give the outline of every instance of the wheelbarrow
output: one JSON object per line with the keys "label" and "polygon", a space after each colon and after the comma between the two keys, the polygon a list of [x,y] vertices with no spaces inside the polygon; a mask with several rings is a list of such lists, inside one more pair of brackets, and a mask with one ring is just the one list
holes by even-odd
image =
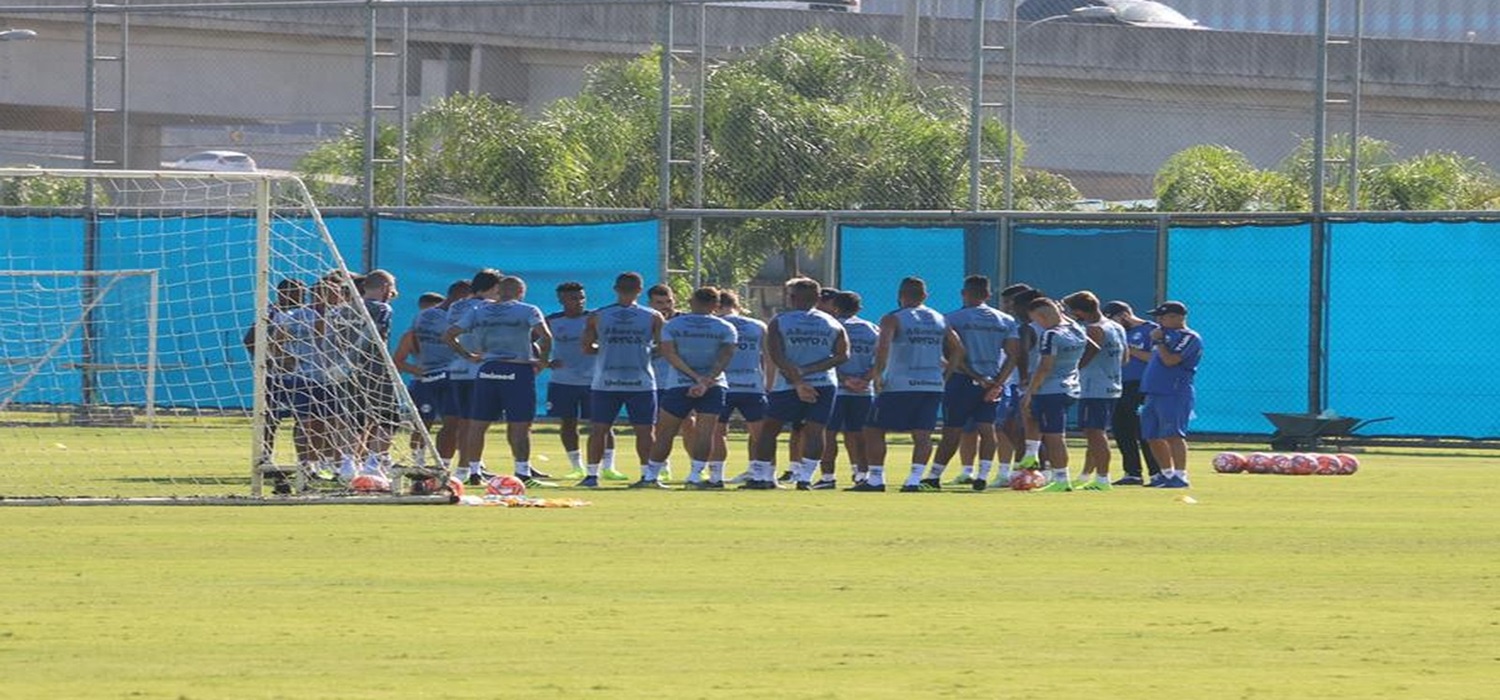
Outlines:
{"label": "wheelbarrow", "polygon": [[1355,433],[1362,428],[1375,423],[1393,420],[1395,417],[1384,417],[1364,420],[1352,417],[1326,417],[1315,414],[1263,413],[1276,429],[1270,440],[1272,450],[1280,452],[1317,451],[1326,438],[1334,450],[1338,449],[1339,441],[1356,437]]}

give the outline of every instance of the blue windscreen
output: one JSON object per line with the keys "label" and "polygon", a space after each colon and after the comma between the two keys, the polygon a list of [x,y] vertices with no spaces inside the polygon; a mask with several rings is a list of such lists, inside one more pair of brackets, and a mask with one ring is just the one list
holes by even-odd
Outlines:
{"label": "blue windscreen", "polygon": [[1029,284],[1056,298],[1081,290],[1092,290],[1102,301],[1123,300],[1139,310],[1151,308],[1155,300],[1157,231],[1155,226],[1117,227],[1082,227],[1051,225],[1016,225],[1013,230],[1013,256],[1010,268],[1010,280]]}
{"label": "blue windscreen", "polygon": [[[28,305],[81,303],[81,281],[75,277],[0,276],[0,300],[5,300],[7,322],[0,324],[0,397],[19,389],[9,400],[18,403],[52,402],[58,394],[77,395],[81,386],[80,375],[63,367],[79,356],[82,341],[76,332],[59,347],[53,348],[67,332],[68,322]],[[56,217],[0,217],[0,260],[4,261],[5,271],[62,271],[83,269],[83,219]]]}
{"label": "blue windscreen", "polygon": [[1184,302],[1189,308],[1188,324],[1202,335],[1204,354],[1197,375],[1196,419],[1191,424],[1193,431],[1265,433],[1271,429],[1262,412],[1303,412],[1307,409],[1310,225],[1173,228],[1169,232],[1167,297]]}
{"label": "blue windscreen", "polygon": [[966,230],[960,227],[931,228],[843,226],[840,231],[839,266],[839,288],[857,292],[862,296],[865,309],[860,315],[873,321],[897,306],[896,295],[900,280],[908,276],[917,276],[926,280],[929,296],[928,305],[945,312],[961,305],[959,294],[964,276],[971,270],[966,264]]}
{"label": "blue windscreen", "polygon": [[[1330,226],[1327,327],[1327,408],[1341,414],[1365,419],[1392,416],[1395,420],[1369,425],[1361,434],[1397,434],[1492,438],[1500,436],[1500,412],[1494,409],[1500,394],[1500,347],[1480,339],[1484,326],[1500,279],[1500,222],[1350,222]],[[1478,342],[1459,342],[1470,335]]]}

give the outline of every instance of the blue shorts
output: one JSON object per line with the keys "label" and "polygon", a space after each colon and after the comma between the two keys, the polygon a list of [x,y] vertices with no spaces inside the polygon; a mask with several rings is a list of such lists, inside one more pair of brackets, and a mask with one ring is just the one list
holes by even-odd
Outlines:
{"label": "blue shorts", "polygon": [[1067,412],[1070,406],[1074,403],[1075,399],[1065,394],[1036,394],[1031,401],[1031,414],[1037,420],[1040,434],[1066,434]]}
{"label": "blue shorts", "polygon": [[938,392],[913,392],[890,391],[882,393],[875,398],[866,424],[888,431],[930,431],[936,428],[938,411],[944,395]]}
{"label": "blue shorts", "polygon": [[1088,430],[1106,430],[1111,427],[1114,409],[1118,399],[1108,398],[1085,398],[1079,400],[1078,422],[1081,429]]}
{"label": "blue shorts", "polygon": [[590,420],[591,392],[590,386],[553,383],[549,383],[547,387],[547,415],[553,418]]}
{"label": "blue shorts", "polygon": [[1006,425],[1018,417],[1021,394],[1021,389],[1016,385],[1012,384],[1005,386],[996,404],[996,410],[995,423],[997,427]]}
{"label": "blue shorts", "polygon": [[835,393],[834,386],[821,386],[816,388],[818,396],[816,402],[810,403],[802,401],[794,390],[784,390],[770,393],[767,398],[767,414],[772,418],[784,424],[793,424],[799,426],[806,423],[827,424],[831,415]]}
{"label": "blue shorts", "polygon": [[838,432],[857,432],[864,429],[874,398],[870,395],[837,395],[834,400],[832,413],[826,429]]}
{"label": "blue shorts", "polygon": [[481,365],[478,377],[475,382],[472,403],[472,418],[477,421],[490,422],[502,420],[514,423],[530,423],[536,418],[537,398],[534,368],[529,364],[492,361]]}
{"label": "blue shorts", "polygon": [[1186,394],[1148,394],[1141,410],[1141,438],[1147,440],[1163,439],[1173,437],[1186,437],[1188,424],[1193,412],[1195,397],[1191,392]]}
{"label": "blue shorts", "polygon": [[447,405],[448,382],[446,370],[438,370],[412,379],[409,385],[409,391],[422,421],[432,422],[438,419]]}
{"label": "blue shorts", "polygon": [[715,420],[726,408],[724,388],[716,386],[707,390],[702,396],[695,398],[689,396],[687,386],[660,391],[658,409],[680,419],[685,418],[695,411],[702,416],[713,416]]}
{"label": "blue shorts", "polygon": [[475,381],[471,379],[456,379],[449,377],[446,398],[446,404],[442,412],[446,416],[450,416],[467,419],[472,417],[473,394]]}
{"label": "blue shorts", "polygon": [[994,424],[998,403],[985,400],[985,389],[965,375],[953,375],[947,380],[942,397],[943,420],[945,428],[962,426],[964,432],[974,432],[979,422]]}
{"label": "blue shorts", "polygon": [[653,390],[627,392],[594,390],[591,394],[590,413],[592,422],[597,424],[612,425],[623,407],[631,425],[652,425],[656,424],[657,406],[657,393]]}
{"label": "blue shorts", "polygon": [[756,422],[762,420],[765,416],[768,402],[766,396],[761,393],[737,392],[725,393],[725,407],[720,411],[719,422],[728,422],[734,411],[738,410],[745,422]]}

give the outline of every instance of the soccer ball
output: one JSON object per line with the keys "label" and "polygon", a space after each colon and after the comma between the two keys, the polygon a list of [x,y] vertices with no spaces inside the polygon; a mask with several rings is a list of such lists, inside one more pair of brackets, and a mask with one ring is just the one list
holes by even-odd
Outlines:
{"label": "soccer ball", "polygon": [[455,477],[450,476],[445,483],[433,475],[416,479],[412,484],[410,492],[414,495],[434,495],[446,492],[455,497],[463,496],[463,482]]}
{"label": "soccer ball", "polygon": [[506,497],[524,496],[526,492],[526,486],[522,480],[512,475],[497,475],[489,480],[486,486],[486,495]]}
{"label": "soccer ball", "polygon": [[391,483],[388,478],[377,474],[361,474],[354,477],[350,482],[350,489],[357,493],[382,493],[391,491]]}
{"label": "soccer ball", "polygon": [[1248,465],[1247,460],[1244,456],[1237,453],[1229,452],[1221,452],[1214,457],[1213,462],[1213,466],[1216,471],[1220,473],[1237,473],[1245,471]]}
{"label": "soccer ball", "polygon": [[1261,474],[1271,473],[1274,467],[1274,460],[1272,455],[1258,452],[1250,455],[1247,464],[1247,469],[1248,473]]}
{"label": "soccer ball", "polygon": [[1351,475],[1357,472],[1359,468],[1359,460],[1355,456],[1348,454],[1340,454],[1336,456],[1340,463],[1340,469],[1337,473],[1341,475]]}
{"label": "soccer ball", "polygon": [[1291,473],[1292,463],[1292,455],[1279,453],[1272,455],[1272,464],[1271,473],[1284,475]]}
{"label": "soccer ball", "polygon": [[1339,474],[1342,467],[1339,458],[1333,455],[1321,454],[1316,456],[1317,462],[1317,467],[1314,474],[1323,475],[1332,475]]}
{"label": "soccer ball", "polygon": [[1019,491],[1027,491],[1039,488],[1046,485],[1047,481],[1046,475],[1039,470],[1022,469],[1013,473],[1009,484],[1011,489]]}
{"label": "soccer ball", "polygon": [[1287,473],[1298,475],[1307,475],[1312,474],[1316,471],[1318,463],[1316,456],[1309,454],[1296,454],[1291,456],[1290,471]]}

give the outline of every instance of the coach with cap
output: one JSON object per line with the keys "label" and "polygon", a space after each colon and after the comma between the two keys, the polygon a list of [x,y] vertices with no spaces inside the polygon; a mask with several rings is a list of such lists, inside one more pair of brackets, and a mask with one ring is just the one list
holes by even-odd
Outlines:
{"label": "coach with cap", "polygon": [[1160,480],[1160,468],[1148,444],[1141,439],[1139,412],[1145,396],[1140,391],[1141,378],[1152,354],[1151,333],[1159,328],[1157,323],[1135,316],[1132,306],[1119,300],[1106,303],[1100,310],[1103,315],[1121,325],[1126,331],[1126,358],[1122,373],[1122,394],[1118,400],[1112,418],[1112,431],[1122,456],[1124,476],[1113,483],[1118,486],[1140,486],[1145,484],[1142,473],[1143,458],[1151,480]]}
{"label": "coach with cap", "polygon": [[1160,488],[1188,488],[1186,427],[1193,413],[1195,396],[1193,382],[1202,351],[1202,342],[1198,334],[1186,326],[1187,307],[1179,301],[1165,301],[1150,312],[1161,327],[1151,332],[1152,354],[1143,373],[1140,389],[1146,396],[1141,415],[1141,436],[1148,441],[1161,469],[1162,478]]}

